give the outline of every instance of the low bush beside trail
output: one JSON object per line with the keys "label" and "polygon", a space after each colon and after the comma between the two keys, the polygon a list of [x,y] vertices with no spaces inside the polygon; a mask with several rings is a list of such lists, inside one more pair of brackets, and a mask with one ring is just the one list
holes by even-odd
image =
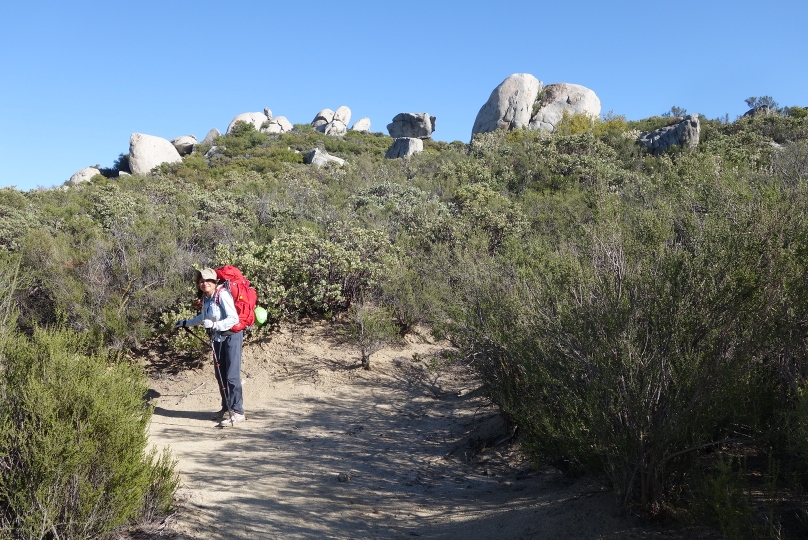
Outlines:
{"label": "low bush beside trail", "polygon": [[148,449],[146,429],[152,413],[143,400],[147,388],[142,370],[102,353],[87,355],[87,340],[69,331],[38,330],[30,337],[17,334],[4,339],[0,351],[0,521],[0,537],[24,539],[58,538],[81,539],[97,538],[127,524],[150,519],[171,506],[178,481],[171,456]]}

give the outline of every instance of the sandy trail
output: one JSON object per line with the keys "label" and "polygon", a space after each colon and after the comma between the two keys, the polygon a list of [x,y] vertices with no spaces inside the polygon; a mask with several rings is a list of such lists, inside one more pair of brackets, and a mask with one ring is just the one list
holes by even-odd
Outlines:
{"label": "sandy trail", "polygon": [[179,511],[168,521],[170,533],[179,538],[199,539],[430,538],[440,539],[635,538],[702,538],[693,531],[661,531],[622,516],[612,494],[590,479],[569,480],[553,469],[534,471],[519,452],[518,442],[511,441],[486,449],[480,441],[497,442],[510,435],[507,427],[479,390],[479,383],[467,368],[447,366],[436,357],[445,346],[422,337],[410,338],[405,346],[383,350],[372,357],[373,371],[357,370],[358,352],[338,340],[328,324],[302,327],[285,326],[269,340],[252,343],[245,349],[243,371],[247,421],[227,429],[216,428],[210,416],[220,402],[210,366],[152,379],[152,402],[156,407],[150,430],[152,443],[172,448],[182,477]]}

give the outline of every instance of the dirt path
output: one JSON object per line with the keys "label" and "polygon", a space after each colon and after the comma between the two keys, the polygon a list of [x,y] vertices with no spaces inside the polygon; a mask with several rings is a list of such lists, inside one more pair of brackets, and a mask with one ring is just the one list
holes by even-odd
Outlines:
{"label": "dirt path", "polygon": [[404,348],[383,350],[373,357],[373,372],[357,369],[358,353],[336,339],[327,325],[285,327],[270,340],[252,344],[245,349],[243,370],[247,422],[223,430],[208,418],[220,402],[210,366],[152,380],[155,410],[149,434],[154,444],[170,446],[178,460],[182,481],[179,510],[167,523],[177,538],[199,539],[432,538],[438,539],[641,538],[694,538],[694,531],[661,531],[642,526],[621,515],[612,495],[590,480],[571,481],[552,469],[534,471],[519,453],[518,442],[506,442],[489,449],[482,446],[506,439],[510,432],[479,391],[479,384],[467,369],[443,366],[437,356],[443,347],[424,338],[411,338]]}

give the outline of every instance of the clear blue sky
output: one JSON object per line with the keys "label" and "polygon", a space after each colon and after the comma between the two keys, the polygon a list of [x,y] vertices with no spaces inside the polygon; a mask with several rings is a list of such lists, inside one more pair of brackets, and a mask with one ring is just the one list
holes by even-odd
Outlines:
{"label": "clear blue sky", "polygon": [[636,119],[666,112],[673,105],[714,118],[729,114],[732,119],[745,112],[745,97],[770,95],[782,105],[808,106],[808,0],[737,1],[543,1],[411,0],[406,2],[358,1],[287,1],[179,2],[148,0],[129,2],[75,0],[70,2],[5,0],[0,7],[0,185],[25,190],[60,185],[79,169],[91,165],[111,166],[119,154],[127,152],[130,133],[140,132],[168,138],[194,133],[200,139],[214,126],[223,132],[234,115],[268,108],[295,123],[308,123],[321,108],[351,107],[353,120],[370,116],[373,131],[386,131],[385,127],[398,112],[428,112],[438,118],[434,139],[468,141],[475,116],[492,91],[506,76],[518,72],[531,73],[544,83],[567,82],[588,86],[599,95],[604,110]]}

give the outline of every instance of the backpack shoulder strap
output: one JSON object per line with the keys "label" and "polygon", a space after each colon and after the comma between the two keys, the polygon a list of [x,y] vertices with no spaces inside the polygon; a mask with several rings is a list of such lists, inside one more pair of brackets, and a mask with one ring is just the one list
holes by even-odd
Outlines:
{"label": "backpack shoulder strap", "polygon": [[214,301],[218,304],[220,304],[219,300],[220,292],[224,289],[228,290],[229,293],[228,281],[224,281],[224,282],[217,284],[214,294]]}

